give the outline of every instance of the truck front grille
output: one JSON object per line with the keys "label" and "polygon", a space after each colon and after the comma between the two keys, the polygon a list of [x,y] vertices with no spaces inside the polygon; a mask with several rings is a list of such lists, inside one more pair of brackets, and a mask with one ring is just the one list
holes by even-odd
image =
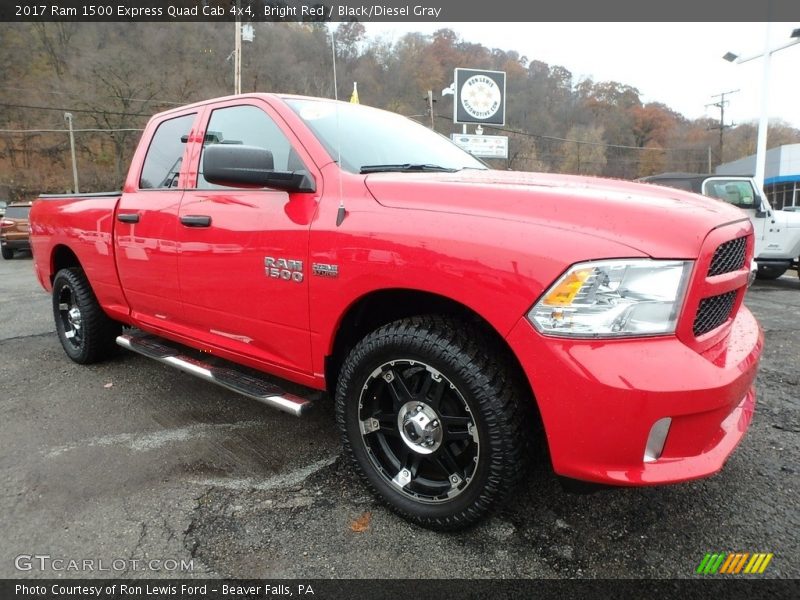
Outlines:
{"label": "truck front grille", "polygon": [[714,276],[740,270],[744,265],[746,253],[747,237],[743,236],[723,243],[718,246],[713,256],[708,272],[708,276]]}
{"label": "truck front grille", "polygon": [[736,300],[737,290],[733,290],[722,294],[702,299],[695,317],[693,325],[693,333],[697,337],[709,332],[724,324],[731,315],[732,310]]}

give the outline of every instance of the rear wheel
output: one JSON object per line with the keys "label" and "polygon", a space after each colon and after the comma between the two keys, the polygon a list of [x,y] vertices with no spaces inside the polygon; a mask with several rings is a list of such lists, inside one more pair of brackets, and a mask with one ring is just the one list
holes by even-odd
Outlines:
{"label": "rear wheel", "polygon": [[419,525],[436,529],[459,529],[476,522],[510,493],[522,475],[524,454],[525,418],[524,396],[516,379],[488,336],[460,321],[437,317],[417,317],[388,324],[365,337],[347,357],[337,386],[336,403],[337,420],[342,431],[344,445],[370,487],[398,513]]}
{"label": "rear wheel", "polygon": [[12,259],[14,255],[14,251],[12,248],[6,247],[2,247],[1,252],[2,250],[2,258],[7,260]]}
{"label": "rear wheel", "polygon": [[121,325],[108,317],[100,306],[83,272],[77,268],[61,269],[54,277],[52,299],[54,316],[58,336],[67,355],[74,361],[81,364],[89,364],[105,359],[116,351],[115,339],[121,333]]}

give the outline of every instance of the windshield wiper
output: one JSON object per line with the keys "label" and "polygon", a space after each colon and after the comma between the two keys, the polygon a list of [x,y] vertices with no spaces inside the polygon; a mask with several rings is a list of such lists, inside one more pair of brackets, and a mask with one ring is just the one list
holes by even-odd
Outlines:
{"label": "windshield wiper", "polygon": [[423,172],[427,171],[434,172],[454,172],[458,169],[448,168],[432,164],[407,163],[403,164],[391,164],[363,165],[360,169],[360,173],[364,174],[382,172]]}

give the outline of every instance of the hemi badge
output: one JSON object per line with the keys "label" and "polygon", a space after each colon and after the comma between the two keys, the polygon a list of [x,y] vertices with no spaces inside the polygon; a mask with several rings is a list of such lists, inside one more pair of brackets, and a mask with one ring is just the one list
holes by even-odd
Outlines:
{"label": "hemi badge", "polygon": [[315,275],[325,277],[338,277],[338,265],[333,264],[317,263],[312,263],[312,273]]}

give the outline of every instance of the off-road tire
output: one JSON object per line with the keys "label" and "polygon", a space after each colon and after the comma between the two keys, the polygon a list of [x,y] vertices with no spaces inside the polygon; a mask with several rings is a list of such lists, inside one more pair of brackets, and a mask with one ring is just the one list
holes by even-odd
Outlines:
{"label": "off-road tire", "polygon": [[14,256],[14,251],[12,248],[4,247],[1,249],[2,257],[3,259],[8,260],[12,259]]}
{"label": "off-road tire", "polygon": [[[53,282],[52,304],[57,333],[63,348],[70,359],[79,364],[89,364],[101,361],[115,354],[117,349],[115,339],[121,332],[121,324],[108,317],[100,306],[83,271],[78,268],[64,268],[57,273]],[[64,315],[68,311],[64,308],[66,304],[79,310],[80,328],[80,337],[76,342],[76,337],[68,338],[67,329],[70,325]]]}
{"label": "off-road tire", "polygon": [[[499,506],[512,492],[523,477],[528,456],[527,440],[533,433],[530,427],[533,400],[505,352],[495,340],[478,326],[454,318],[439,316],[419,316],[393,322],[370,333],[355,346],[344,362],[337,386],[335,408],[345,450],[371,490],[399,515],[423,527],[439,530],[457,530],[471,525]],[[361,420],[359,401],[371,376],[374,381],[376,368],[393,360],[404,361],[410,359],[431,366],[452,383],[468,406],[470,416],[479,433],[478,455],[470,483],[456,496],[437,503],[425,503],[412,498],[373,463],[375,452],[369,451]]]}

